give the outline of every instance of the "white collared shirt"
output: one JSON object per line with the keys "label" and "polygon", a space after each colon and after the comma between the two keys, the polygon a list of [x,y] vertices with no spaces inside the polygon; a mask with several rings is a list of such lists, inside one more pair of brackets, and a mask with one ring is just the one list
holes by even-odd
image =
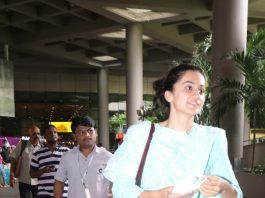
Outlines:
{"label": "white collared shirt", "polygon": [[[38,185],[38,179],[36,178],[31,178],[30,175],[30,164],[33,153],[41,148],[41,144],[39,143],[35,146],[32,145],[30,141],[28,141],[26,146],[22,154],[22,161],[20,171],[19,182],[20,182],[32,185]],[[16,161],[19,157],[19,156],[21,149],[21,143],[22,142],[18,143],[16,147],[12,153],[12,157],[16,159]]]}
{"label": "white collared shirt", "polygon": [[[85,189],[81,180],[85,174],[84,181],[85,185],[89,188],[90,194],[92,198],[107,198],[108,191],[110,183],[103,175],[102,173],[106,166],[108,161],[112,154],[104,148],[95,146],[94,150],[86,157],[81,153],[78,146],[63,155],[61,159],[59,167],[55,175],[55,179],[62,182],[66,181],[68,178],[68,182],[69,189],[68,194],[68,198],[86,198]],[[84,173],[87,171],[87,174]]]}

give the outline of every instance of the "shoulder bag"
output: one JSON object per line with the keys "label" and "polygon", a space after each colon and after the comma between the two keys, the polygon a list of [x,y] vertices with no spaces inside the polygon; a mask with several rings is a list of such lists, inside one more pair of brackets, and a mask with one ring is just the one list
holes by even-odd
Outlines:
{"label": "shoulder bag", "polygon": [[24,141],[22,140],[21,144],[21,148],[19,156],[15,163],[14,172],[14,177],[18,178],[20,175],[20,171],[22,158],[22,154],[25,149],[27,145],[28,141]]}
{"label": "shoulder bag", "polygon": [[146,159],[146,158],[149,148],[155,129],[154,123],[152,123],[151,126],[147,142],[146,143],[145,147],[141,160],[140,165],[139,165],[136,177],[136,181],[135,184],[140,187],[141,185],[142,174],[144,167]]}

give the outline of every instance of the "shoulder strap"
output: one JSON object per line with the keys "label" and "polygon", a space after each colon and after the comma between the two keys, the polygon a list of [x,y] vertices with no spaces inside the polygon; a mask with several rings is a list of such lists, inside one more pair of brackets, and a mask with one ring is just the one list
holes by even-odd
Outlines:
{"label": "shoulder strap", "polygon": [[25,149],[28,142],[27,140],[22,140],[21,144],[21,148],[19,156],[22,156],[22,154]]}
{"label": "shoulder strap", "polygon": [[135,184],[140,187],[141,184],[142,174],[144,167],[146,159],[146,158],[149,148],[155,129],[154,123],[152,123],[151,126],[147,142],[141,159],[140,165],[139,165],[137,174],[136,178],[136,182]]}

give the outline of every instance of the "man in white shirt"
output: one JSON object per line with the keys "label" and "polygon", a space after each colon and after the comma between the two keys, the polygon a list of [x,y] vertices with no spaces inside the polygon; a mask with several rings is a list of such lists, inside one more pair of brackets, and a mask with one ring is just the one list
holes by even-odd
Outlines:
{"label": "man in white shirt", "polygon": [[112,154],[102,147],[97,147],[96,144],[97,133],[96,128],[95,121],[88,116],[76,116],[72,121],[71,129],[75,136],[76,141],[78,142],[78,146],[66,153],[62,158],[58,169],[55,175],[54,194],[54,198],[61,198],[63,190],[64,182],[68,180],[69,191],[68,192],[68,198],[108,198],[110,182],[104,177],[102,173],[105,168],[108,161]]}
{"label": "man in white shirt", "polygon": [[[10,184],[13,188],[15,181],[14,175],[15,173],[15,169],[16,163],[21,156],[20,173],[20,174],[18,178],[19,182],[19,186],[20,198],[37,198],[38,179],[32,179],[30,176],[30,163],[32,156],[34,152],[41,148],[40,137],[40,131],[39,127],[38,127],[34,125],[34,126],[29,127],[28,131],[30,139],[26,142],[22,143],[24,140],[17,144],[16,148],[15,149],[12,154],[11,164],[10,179]],[[22,145],[25,144],[25,146]]]}

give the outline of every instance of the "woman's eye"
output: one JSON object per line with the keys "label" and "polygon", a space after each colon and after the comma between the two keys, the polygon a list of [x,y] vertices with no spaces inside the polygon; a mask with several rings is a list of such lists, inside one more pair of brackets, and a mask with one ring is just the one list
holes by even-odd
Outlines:
{"label": "woman's eye", "polygon": [[192,86],[187,86],[184,88],[188,91],[192,91],[193,90]]}
{"label": "woman's eye", "polygon": [[200,89],[199,91],[200,95],[202,95],[206,92],[205,91],[204,89]]}

